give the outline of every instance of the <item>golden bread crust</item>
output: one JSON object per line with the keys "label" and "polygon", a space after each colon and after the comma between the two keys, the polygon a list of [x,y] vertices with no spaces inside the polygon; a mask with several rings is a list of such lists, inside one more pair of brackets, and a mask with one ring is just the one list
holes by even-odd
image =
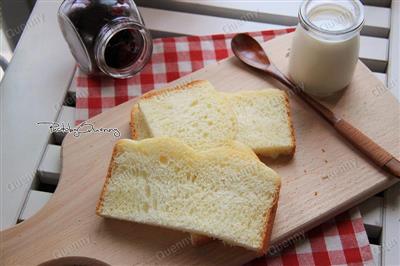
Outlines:
{"label": "golden bread crust", "polygon": [[288,155],[291,156],[293,156],[295,152],[296,148],[296,141],[294,128],[292,119],[290,106],[289,99],[288,95],[286,91],[282,91],[284,92],[285,104],[286,109],[288,117],[288,122],[291,132],[292,145],[293,149],[291,151]]}
{"label": "golden bread crust", "polygon": [[264,237],[262,246],[259,252],[263,254],[265,254],[266,253],[269,246],[270,239],[275,219],[276,212],[278,207],[279,195],[281,184],[280,180],[276,191],[275,200],[273,205],[270,209],[268,216],[269,217],[267,223],[265,224]]}
{"label": "golden bread crust", "polygon": [[107,188],[111,177],[112,170],[113,170],[115,165],[115,161],[114,159],[122,150],[122,148],[118,145],[118,141],[114,146],[112,155],[108,169],[106,179],[102,189],[98,203],[96,207],[96,214],[100,216],[102,216],[101,211],[103,207],[104,203],[105,193],[107,192]]}
{"label": "golden bread crust", "polygon": [[139,114],[140,110],[139,109],[138,103],[135,103],[132,109],[131,114],[130,128],[131,132],[131,138],[135,140],[139,139],[140,138],[139,133],[137,127],[140,125],[136,125],[135,120],[135,119]]}
{"label": "golden bread crust", "polygon": [[191,240],[191,244],[194,246],[201,246],[206,244],[214,240],[215,239],[206,236],[192,233],[190,234]]}

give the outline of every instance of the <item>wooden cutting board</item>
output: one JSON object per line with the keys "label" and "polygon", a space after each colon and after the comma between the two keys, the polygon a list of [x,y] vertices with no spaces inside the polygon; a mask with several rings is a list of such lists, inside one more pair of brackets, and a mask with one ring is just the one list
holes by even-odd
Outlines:
{"label": "wooden cutting board", "polygon": [[[102,218],[95,215],[95,208],[105,177],[113,146],[116,140],[111,134],[92,133],[75,137],[69,134],[62,144],[62,172],[58,187],[48,204],[32,218],[1,233],[1,245],[2,261],[6,264],[37,264],[63,256],[80,256],[92,258],[114,265],[169,265],[173,264],[188,265],[232,265],[241,264],[255,257],[253,253],[240,248],[225,246],[217,241],[199,248],[191,247],[187,234],[162,228]],[[298,148],[292,160],[265,161],[280,174],[283,180],[278,209],[272,236],[272,243],[276,243],[315,226],[395,183],[396,179],[388,175],[370,163],[366,158],[347,143],[324,121],[295,96],[290,94],[290,102]],[[383,84],[360,62],[351,85],[340,95],[325,104],[340,114],[398,158],[400,157],[400,105]],[[257,89],[282,86],[264,75],[249,69],[235,58],[229,58],[171,83],[178,84],[196,79],[209,79],[218,90],[227,91]],[[124,138],[129,138],[129,120],[133,99],[89,120],[97,128],[118,128]],[[292,33],[275,39],[265,44],[266,51],[279,68],[286,72]]]}

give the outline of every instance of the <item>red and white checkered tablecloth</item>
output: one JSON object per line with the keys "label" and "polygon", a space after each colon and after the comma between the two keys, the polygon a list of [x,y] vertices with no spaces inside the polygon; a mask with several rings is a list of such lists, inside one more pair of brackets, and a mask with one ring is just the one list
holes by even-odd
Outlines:
{"label": "red and white checkered tablecloth", "polygon": [[[76,122],[79,123],[130,99],[141,95],[150,90],[159,88],[176,79],[199,69],[207,65],[212,64],[231,55],[230,44],[233,34],[220,34],[222,35],[163,38],[154,40],[154,49],[151,61],[140,73],[131,78],[123,80],[104,78],[90,78],[77,69],[74,80],[77,91],[76,116]],[[361,216],[357,208],[340,215],[307,233],[299,233],[287,241],[270,249],[269,255],[252,261],[247,265],[360,265],[373,264],[373,258]],[[293,29],[286,29],[282,30],[273,30],[250,33],[260,41],[266,41],[283,34],[293,31]]]}

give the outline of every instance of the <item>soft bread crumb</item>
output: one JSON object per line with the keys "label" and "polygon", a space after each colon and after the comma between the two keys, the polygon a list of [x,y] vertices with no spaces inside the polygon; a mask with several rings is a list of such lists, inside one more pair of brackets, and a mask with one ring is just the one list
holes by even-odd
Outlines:
{"label": "soft bread crumb", "polygon": [[265,156],[275,158],[281,155],[293,155],[295,150],[295,143],[294,132],[291,121],[287,93],[278,89],[266,89],[254,91],[243,91],[235,93],[223,93],[231,105],[237,118],[238,124],[238,133],[235,139],[243,143],[253,149],[255,153]]}
{"label": "soft bread crumb", "polygon": [[[146,94],[134,106],[131,113],[131,123],[132,139],[139,139],[164,136],[178,137],[189,145],[197,149],[206,149],[220,145],[229,139],[235,139],[249,146],[259,155],[275,158],[281,155],[293,155],[295,151],[295,138],[290,113],[288,98],[286,92],[276,89],[268,89],[253,91],[245,91],[233,93],[219,93],[218,97],[215,90],[208,81],[193,81],[193,82],[176,88],[153,91]],[[214,104],[221,104],[220,112],[216,112],[209,108],[210,97],[215,98],[211,107],[216,108]],[[233,114],[234,118],[226,115]]]}
{"label": "soft bread crumb", "polygon": [[276,207],[280,184],[280,178],[274,171],[252,156],[234,148],[224,147],[215,148],[208,151],[197,152],[185,144],[173,138],[153,138],[140,141],[126,140],[121,140],[117,142],[110,165],[109,171],[97,209],[97,213],[102,216],[167,227],[220,239],[233,245],[240,246],[259,252],[265,252],[273,221],[273,211]]}
{"label": "soft bread crumb", "polygon": [[190,146],[196,149],[207,149],[222,145],[226,142],[235,139],[237,132],[237,124],[236,117],[233,112],[230,105],[220,95],[208,81],[194,81],[178,88],[160,90],[144,95],[138,103],[139,110],[141,113],[141,117],[148,130],[149,135],[153,137],[161,137],[165,136],[178,138],[182,140]]}

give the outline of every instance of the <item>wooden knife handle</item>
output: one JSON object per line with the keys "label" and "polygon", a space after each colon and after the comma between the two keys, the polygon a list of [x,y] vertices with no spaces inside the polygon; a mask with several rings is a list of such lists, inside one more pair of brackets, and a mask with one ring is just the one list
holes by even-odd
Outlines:
{"label": "wooden knife handle", "polygon": [[359,130],[343,119],[339,119],[338,121],[334,123],[334,126],[338,132],[350,142],[358,149],[368,157],[376,164],[380,167],[384,169],[400,179],[400,162],[388,152],[377,144],[367,136]]}

